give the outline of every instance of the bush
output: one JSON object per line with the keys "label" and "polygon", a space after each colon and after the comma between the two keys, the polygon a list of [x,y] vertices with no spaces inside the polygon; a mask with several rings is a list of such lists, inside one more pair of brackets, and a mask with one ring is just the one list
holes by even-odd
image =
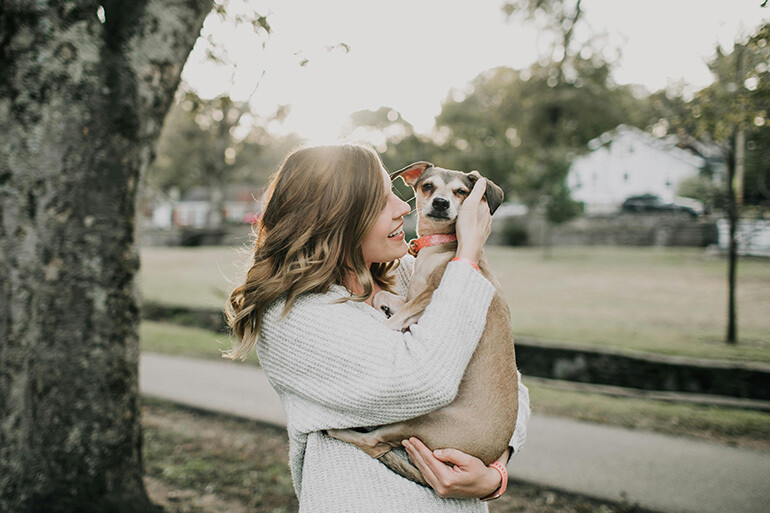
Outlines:
{"label": "bush", "polygon": [[686,178],[681,181],[677,189],[677,195],[697,200],[704,204],[705,213],[709,213],[715,208],[724,208],[726,204],[722,188],[714,184],[711,180],[704,176],[700,175]]}
{"label": "bush", "polygon": [[509,246],[523,246],[528,244],[528,232],[525,224],[521,221],[514,218],[509,218],[504,221],[501,234],[502,243]]}

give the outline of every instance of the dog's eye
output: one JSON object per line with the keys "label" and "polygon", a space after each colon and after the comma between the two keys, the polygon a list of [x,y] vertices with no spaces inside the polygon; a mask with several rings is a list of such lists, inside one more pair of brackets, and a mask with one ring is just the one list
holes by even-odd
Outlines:
{"label": "dog's eye", "polygon": [[469,193],[469,191],[465,189],[457,189],[459,190],[455,190],[454,193],[459,196],[467,196]]}
{"label": "dog's eye", "polygon": [[428,193],[432,192],[434,189],[434,188],[433,184],[429,183],[427,183],[422,186],[422,188],[423,192]]}

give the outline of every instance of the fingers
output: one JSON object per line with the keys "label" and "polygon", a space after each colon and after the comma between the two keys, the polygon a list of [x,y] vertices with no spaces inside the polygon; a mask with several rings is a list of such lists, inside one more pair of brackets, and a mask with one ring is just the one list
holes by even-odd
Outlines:
{"label": "fingers", "polygon": [[489,207],[484,197],[478,204],[478,213],[479,219],[483,219],[486,221],[488,217],[490,223],[492,215]]}
{"label": "fingers", "polygon": [[[479,498],[490,494],[490,469],[480,460],[470,455],[455,449],[442,449],[435,454],[415,436],[402,442],[412,461],[424,476],[427,482],[436,492],[441,497]],[[453,466],[446,465],[443,461],[457,463]],[[498,478],[499,476],[496,470],[491,470]]]}
{"label": "fingers", "polygon": [[486,189],[486,179],[480,177],[476,182],[469,196],[465,200],[464,204],[470,201],[472,205],[477,202],[480,202],[483,197],[484,193]]}
{"label": "fingers", "polygon": [[416,437],[412,437],[410,440],[424,460],[438,478],[441,478],[447,471],[449,467],[440,460],[436,458],[432,451]]}
{"label": "fingers", "polygon": [[452,475],[452,467],[448,466],[434,456],[433,452],[417,438],[412,437],[409,442],[410,457],[419,461],[425,470],[421,470],[431,486],[436,490],[439,495],[444,496],[451,491]]}
{"label": "fingers", "polygon": [[[419,469],[430,486],[437,490],[441,486],[441,482],[431,467],[426,460],[426,459],[430,453],[430,458],[433,458],[431,451],[424,446],[424,444],[416,438],[413,437],[408,440],[401,441],[406,449],[412,461]],[[427,454],[416,447],[417,443],[425,449]],[[444,464],[439,462],[442,466]]]}
{"label": "fingers", "polygon": [[466,453],[452,448],[447,448],[432,452],[438,460],[455,465],[466,466],[470,465],[472,457]]}

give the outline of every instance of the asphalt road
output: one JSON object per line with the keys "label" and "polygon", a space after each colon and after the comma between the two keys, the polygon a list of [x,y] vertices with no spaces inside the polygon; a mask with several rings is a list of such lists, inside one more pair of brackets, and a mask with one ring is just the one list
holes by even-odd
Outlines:
{"label": "asphalt road", "polygon": [[[534,413],[530,421],[526,446],[508,465],[510,477],[594,497],[618,501],[624,499],[650,509],[674,513],[770,513],[770,453],[749,450],[684,438],[593,424]],[[142,353],[140,367],[140,387],[143,394],[199,408],[232,414],[273,424],[285,425],[285,415],[280,401],[263,372],[254,366],[149,353]]]}

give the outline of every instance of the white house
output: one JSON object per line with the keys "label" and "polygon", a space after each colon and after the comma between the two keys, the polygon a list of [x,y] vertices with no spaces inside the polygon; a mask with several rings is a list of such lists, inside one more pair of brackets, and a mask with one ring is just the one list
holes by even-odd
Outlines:
{"label": "white house", "polygon": [[586,214],[616,213],[624,200],[630,196],[649,194],[660,196],[664,201],[670,202],[674,200],[679,183],[686,178],[697,175],[706,168],[707,159],[691,150],[681,148],[677,138],[659,139],[635,127],[621,125],[589,142],[590,153],[576,158],[568,172],[567,183],[574,200],[584,202]]}

